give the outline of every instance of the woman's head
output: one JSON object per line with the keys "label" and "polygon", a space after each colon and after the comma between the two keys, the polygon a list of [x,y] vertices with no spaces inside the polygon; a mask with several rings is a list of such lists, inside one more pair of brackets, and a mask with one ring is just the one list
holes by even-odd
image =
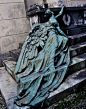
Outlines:
{"label": "woman's head", "polygon": [[50,16],[54,14],[50,9],[47,9],[45,12],[45,17]]}

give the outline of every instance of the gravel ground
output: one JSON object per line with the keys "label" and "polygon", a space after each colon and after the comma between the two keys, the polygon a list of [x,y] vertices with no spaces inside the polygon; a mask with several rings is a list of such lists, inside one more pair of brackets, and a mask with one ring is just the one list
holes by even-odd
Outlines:
{"label": "gravel ground", "polygon": [[86,109],[86,84],[83,88],[82,86],[80,90],[79,88],[79,92],[78,90],[77,92],[70,95],[69,95],[63,99],[58,102],[54,104],[50,107],[47,109]]}
{"label": "gravel ground", "polygon": [[7,109],[6,106],[5,102],[0,92],[0,109]]}
{"label": "gravel ground", "polygon": [[[69,95],[63,99],[58,102],[54,104],[48,108],[46,109],[86,109],[86,85],[83,87],[78,91],[77,92],[70,95]],[[0,109],[7,109],[6,106],[5,102],[2,96],[1,95],[0,93]]]}

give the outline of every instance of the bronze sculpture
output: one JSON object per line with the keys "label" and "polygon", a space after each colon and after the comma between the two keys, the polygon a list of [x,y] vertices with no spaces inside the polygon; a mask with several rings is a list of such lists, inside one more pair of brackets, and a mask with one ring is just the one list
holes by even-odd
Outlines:
{"label": "bronze sculpture", "polygon": [[49,96],[50,92],[51,92],[58,88],[58,87],[61,83],[67,71],[70,61],[69,43],[69,39],[61,29],[60,29],[58,21],[55,19],[58,17],[63,13],[64,5],[61,10],[57,16],[54,16],[54,13],[49,10],[50,9],[46,10],[45,15],[49,17],[49,21],[42,24],[35,24],[31,30],[30,30],[29,34],[26,39],[23,45],[22,50],[19,57],[14,74],[15,74],[15,77],[18,83],[18,95],[16,99],[14,101],[15,104],[21,107],[24,106],[34,106],[38,103],[43,101]]}

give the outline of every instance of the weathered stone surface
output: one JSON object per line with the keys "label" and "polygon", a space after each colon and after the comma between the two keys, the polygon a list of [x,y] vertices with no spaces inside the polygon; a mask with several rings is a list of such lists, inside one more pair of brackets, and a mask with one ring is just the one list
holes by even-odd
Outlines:
{"label": "weathered stone surface", "polygon": [[9,108],[7,109],[14,109],[12,108],[13,104],[13,101],[14,99],[17,95],[17,82],[16,84],[15,80],[12,79],[12,78],[7,72],[4,68],[5,67],[1,68],[0,69],[0,89],[2,94],[5,99],[6,103]]}
{"label": "weathered stone surface", "polygon": [[24,107],[20,108],[14,105],[14,102],[13,104],[14,99],[17,95],[17,84],[13,78],[12,80],[12,78],[7,72],[4,67],[0,67],[0,89],[2,94],[5,99],[7,106],[8,109],[29,109],[29,107]]}
{"label": "weathered stone surface", "polygon": [[75,6],[85,4],[86,4],[86,1],[85,0],[81,0],[77,1],[78,0],[72,0],[71,2],[73,3],[70,5]]}
{"label": "weathered stone surface", "polygon": [[35,4],[42,5],[44,4],[42,4],[43,2],[42,1],[44,0],[25,0],[25,3],[27,7],[31,7],[30,6]]}
{"label": "weathered stone surface", "polygon": [[0,3],[9,3],[20,2],[24,2],[24,0],[0,0]]}
{"label": "weathered stone surface", "polygon": [[86,67],[86,53],[85,53],[83,54],[82,54],[71,59],[71,63],[69,67],[69,74],[76,72]]}
{"label": "weathered stone surface", "polygon": [[[43,0],[33,0],[35,1],[29,0],[24,0],[27,1],[28,7],[29,7],[34,4],[43,5],[43,1],[42,3]],[[58,7],[58,1],[60,0],[46,0],[48,4],[49,8],[54,7]]]}
{"label": "weathered stone surface", "polygon": [[13,108],[16,109],[32,109],[28,106],[27,108],[27,106],[23,107],[19,107],[15,105],[14,106]]}
{"label": "weathered stone surface", "polygon": [[71,57],[73,57],[81,54],[86,53],[86,42],[82,42],[84,43],[80,43],[76,45],[71,46],[70,49],[70,53]]}
{"label": "weathered stone surface", "polygon": [[22,33],[29,32],[30,27],[29,26],[29,20],[25,19],[27,18],[22,18],[20,19],[16,19],[8,20],[4,20],[0,21],[0,37],[11,35],[19,34]]}
{"label": "weathered stone surface", "polygon": [[14,58],[17,63],[21,50],[22,49],[17,49],[15,50],[10,51],[11,56]]}
{"label": "weathered stone surface", "polygon": [[0,44],[0,54],[1,52],[1,42]]}
{"label": "weathered stone surface", "polygon": [[[29,21],[26,17],[25,19],[26,15],[24,1],[25,0],[0,0],[0,53],[6,53],[8,51],[18,48],[18,43],[21,43],[21,40],[24,41],[26,36],[25,32],[26,33],[28,33],[30,28]],[[21,37],[22,36],[24,37]]]}
{"label": "weathered stone surface", "polygon": [[69,45],[70,43],[70,46],[78,44],[86,41],[86,33],[83,33],[79,34],[73,35],[73,39],[71,39]]}
{"label": "weathered stone surface", "polygon": [[14,61],[3,60],[3,64],[5,67],[5,68],[10,75],[15,79],[14,75],[15,65],[16,67],[16,62]]}
{"label": "weathered stone surface", "polygon": [[61,100],[61,98],[63,98],[69,94],[75,92],[83,82],[86,82],[86,69],[85,69],[83,70],[82,70],[78,72],[76,72],[76,73],[71,75],[62,83],[58,89],[51,93],[47,100],[46,101],[46,105],[48,106],[55,102],[59,100]]}
{"label": "weathered stone surface", "polygon": [[49,8],[56,7],[60,6],[58,4],[58,2],[59,0],[47,0]]}
{"label": "weathered stone surface", "polygon": [[1,49],[1,53],[5,53],[14,49],[17,49],[19,47],[19,43],[24,41],[25,40],[28,33],[23,33],[25,34],[14,35],[5,37],[1,37],[0,40]]}
{"label": "weathered stone surface", "polygon": [[14,73],[16,62],[14,61],[3,60],[3,63],[6,69],[11,76],[15,79]]}
{"label": "weathered stone surface", "polygon": [[8,4],[10,3],[6,4],[0,4],[0,20],[6,19],[10,19],[17,18],[26,17],[25,7],[24,3],[14,3]]}

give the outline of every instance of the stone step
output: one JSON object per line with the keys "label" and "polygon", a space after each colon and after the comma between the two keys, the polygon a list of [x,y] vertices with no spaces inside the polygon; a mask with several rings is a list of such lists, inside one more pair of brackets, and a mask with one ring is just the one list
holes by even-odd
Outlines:
{"label": "stone step", "polygon": [[3,61],[3,65],[8,73],[12,76],[15,81],[14,69],[15,71],[16,62],[11,60],[12,61],[4,60]]}
{"label": "stone step", "polygon": [[72,58],[71,61],[69,68],[68,75],[69,73],[69,75],[78,71],[86,67],[86,53],[82,54],[78,56]]}
{"label": "stone step", "polygon": [[16,63],[17,61],[21,51],[21,49],[17,49],[10,51],[10,55],[15,59]]}
{"label": "stone step", "polygon": [[[70,50],[71,54],[70,52],[71,56],[72,57],[73,57],[81,54],[86,52],[86,33],[82,33],[82,34],[73,35],[73,39],[70,40],[70,47],[71,45],[70,49],[71,51]],[[16,60],[14,61],[17,61],[21,50],[22,48],[23,43],[19,43],[19,49],[11,51],[10,52],[11,56]]]}
{"label": "stone step", "polygon": [[[43,108],[46,109],[46,107],[47,107],[51,105],[57,101],[60,100],[69,94],[70,94],[76,91],[80,88],[81,88],[81,85],[85,84],[86,80],[86,69],[84,69],[71,75],[67,77],[63,83],[59,86],[59,88],[51,93],[50,94],[50,95],[46,101],[45,102],[45,106],[47,106]],[[7,72],[4,67],[2,69],[0,66],[0,89],[3,96],[6,102],[8,109],[29,109],[29,107],[24,107],[20,108],[13,104],[13,101],[14,99],[17,95],[17,84],[14,80]],[[36,106],[40,106],[41,102],[40,104],[36,104]]]}
{"label": "stone step", "polygon": [[[86,33],[80,33],[82,34],[77,34],[72,36],[73,38],[74,39],[70,39],[70,46],[75,45],[79,43],[86,42]],[[21,49],[23,45],[23,43],[19,43],[19,49]]]}
{"label": "stone step", "polygon": [[71,36],[74,38],[72,39],[70,39],[70,46],[75,45],[81,43],[86,42],[86,33],[82,33],[80,34],[75,35]]}
{"label": "stone step", "polygon": [[[75,45],[74,45],[70,47],[70,54],[71,58],[82,54],[85,53],[86,53],[86,42],[82,43],[79,44]],[[18,49],[10,51],[10,55],[11,55],[14,60],[15,58],[16,63],[17,62],[19,55],[21,51],[21,49]]]}
{"label": "stone step", "polygon": [[2,67],[3,66],[2,61],[3,60],[9,57],[10,57],[10,53],[8,52],[9,53],[0,54],[0,67]]}
{"label": "stone step", "polygon": [[7,109],[13,109],[13,100],[17,95],[17,83],[15,81],[8,73],[5,69],[4,67],[0,67],[0,89],[3,96],[7,105],[7,107],[10,107]]}
{"label": "stone step", "polygon": [[86,53],[86,42],[82,42],[84,43],[75,44],[77,45],[72,45],[70,48],[70,54],[71,58],[82,54],[85,53]]}
{"label": "stone step", "polygon": [[[72,58],[71,61],[67,75],[68,74],[69,75],[78,71],[85,68],[86,66],[86,53],[83,54]],[[9,61],[5,60],[4,59],[3,64],[10,75],[15,79],[14,76],[14,71],[16,63],[15,61]]]}
{"label": "stone step", "polygon": [[23,43],[19,43],[19,48],[22,49]]}

